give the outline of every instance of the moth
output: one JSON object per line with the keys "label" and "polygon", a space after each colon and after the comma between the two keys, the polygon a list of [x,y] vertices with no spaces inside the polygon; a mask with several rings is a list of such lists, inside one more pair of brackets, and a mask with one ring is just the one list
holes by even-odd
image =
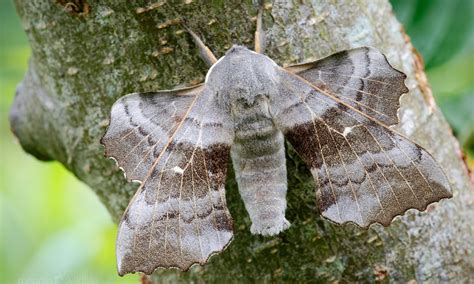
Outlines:
{"label": "moth", "polygon": [[125,211],[119,226],[116,251],[119,275],[134,272],[152,273],[157,267],[187,269],[194,264],[205,264],[210,256],[225,249],[233,238],[233,220],[226,206],[225,189],[226,172],[229,155],[232,161],[240,194],[252,222],[251,233],[267,236],[275,235],[290,227],[285,217],[287,184],[287,173],[285,161],[285,138],[289,142],[310,169],[317,186],[316,194],[322,216],[338,224],[350,222],[364,228],[376,222],[388,227],[394,217],[411,208],[423,210],[431,203],[451,196],[448,180],[432,156],[424,149],[389,127],[398,123],[399,96],[409,91],[404,83],[406,75],[392,67],[380,51],[371,47],[363,47],[342,51],[317,61],[283,68],[263,54],[263,36],[260,13],[258,14],[255,51],[235,45],[218,61],[196,34],[189,30],[203,57],[211,66],[203,84],[183,89],[129,94],[119,99],[112,107],[109,127],[101,141],[106,150],[106,156],[113,157],[124,171],[128,180],[142,183]]}

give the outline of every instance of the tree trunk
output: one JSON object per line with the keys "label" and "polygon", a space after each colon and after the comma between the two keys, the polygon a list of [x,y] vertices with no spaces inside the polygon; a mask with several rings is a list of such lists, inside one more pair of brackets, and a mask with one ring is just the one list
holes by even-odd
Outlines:
{"label": "tree trunk", "polygon": [[[308,170],[290,148],[288,154],[289,185],[287,218],[292,224],[291,228],[275,238],[250,235],[250,221],[241,200],[231,170],[227,182],[227,198],[230,210],[235,220],[235,237],[230,246],[203,267],[196,266],[186,273],[162,270],[155,273],[154,281],[234,282],[238,279],[249,282],[279,282],[378,281],[406,282],[414,279],[420,282],[467,282],[474,277],[474,232],[472,224],[474,217],[474,190],[459,146],[444,118],[436,106],[423,70],[423,63],[392,11],[388,1],[314,0],[292,0],[267,3],[263,23],[267,34],[267,55],[281,65],[313,60],[341,50],[364,45],[375,46],[384,52],[395,67],[408,75],[406,83],[411,92],[401,98],[400,123],[397,129],[428,149],[443,167],[452,185],[454,198],[431,205],[425,213],[411,210],[386,229],[376,224],[366,231],[352,225],[338,226],[321,219],[315,202],[314,183]],[[252,46],[256,11],[252,3],[236,1],[111,1],[76,0],[38,1],[16,0],[16,6],[32,48],[29,70],[19,87],[10,115],[11,127],[25,150],[42,160],[58,160],[95,191],[117,222],[138,185],[127,183],[113,161],[105,158],[99,140],[105,131],[112,103],[126,93],[158,90],[190,85],[203,80],[207,69],[190,37],[178,23],[180,18],[186,19],[189,27],[202,37],[207,45],[220,57],[233,43]]]}

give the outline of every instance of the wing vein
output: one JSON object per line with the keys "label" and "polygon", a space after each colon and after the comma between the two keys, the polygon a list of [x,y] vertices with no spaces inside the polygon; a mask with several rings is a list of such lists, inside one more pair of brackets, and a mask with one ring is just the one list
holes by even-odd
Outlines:
{"label": "wing vein", "polygon": [[361,103],[346,96],[344,96],[342,100],[346,99],[360,106],[370,110],[378,114],[387,118],[391,119],[393,118],[389,116],[374,109],[366,105]]}
{"label": "wing vein", "polygon": [[[123,160],[126,160],[127,157],[140,145],[152,134],[153,134],[156,127],[140,141],[124,156]],[[163,122],[167,122],[171,121],[171,119],[175,114],[176,112],[172,114],[174,115],[169,116],[171,117],[167,119]],[[164,133],[168,134],[169,130]],[[158,141],[158,142],[161,141],[161,136],[159,140]],[[155,145],[157,144],[156,142]]]}
{"label": "wing vein", "polygon": [[[154,206],[153,214],[153,218],[152,229],[155,225],[155,222],[154,222],[156,218],[155,213],[156,215],[156,206],[158,201],[159,193],[161,189],[162,183],[162,178],[169,160],[172,157],[173,153],[172,151],[167,158],[161,169],[162,169],[160,173],[160,180],[159,187],[157,190],[156,200]],[[171,190],[170,190],[166,204],[169,204],[166,208],[167,212],[166,213],[165,237],[165,242],[164,246],[165,250],[165,256],[167,252],[167,244],[168,230],[169,214],[169,210],[170,206],[169,203],[171,199]],[[193,125],[189,125],[185,130],[183,134],[183,137],[192,126]],[[180,212],[178,212],[178,215],[180,219]],[[184,175],[184,171],[182,177],[182,179]],[[185,116],[183,119],[184,120]],[[183,171],[185,170],[184,168]]]}
{"label": "wing vein", "polygon": [[[217,219],[215,210],[214,205],[212,199],[212,194],[211,187],[209,179],[209,173],[207,167],[207,162],[205,156],[204,149],[202,152],[202,156],[205,173],[207,188],[208,186],[209,196],[209,200],[212,210],[213,220],[216,228],[218,227],[217,224]],[[219,244],[219,247],[222,247],[222,243],[219,230],[215,229]],[[203,149],[202,144],[202,139],[200,142],[201,149]]]}
{"label": "wing vein", "polygon": [[[119,138],[118,142],[122,141],[124,139],[133,133],[133,131],[142,126],[142,127],[148,124],[152,119],[161,114],[161,112],[157,112],[157,113],[153,115],[146,120],[144,124],[139,124],[133,128],[123,136]],[[165,110],[171,105],[172,105],[174,109],[174,113],[176,113],[177,109],[173,101],[170,105],[167,106],[162,109]],[[122,104],[126,107],[128,108],[128,104],[126,104],[125,99],[127,98],[124,98]],[[128,116],[128,113],[127,115],[131,120],[131,116]]]}
{"label": "wing vein", "polygon": [[[369,179],[370,184],[373,191],[376,196],[379,203],[381,209],[384,215],[384,216],[388,217],[383,206],[381,202],[381,200],[373,183],[372,178],[367,170],[363,164],[359,155],[356,153],[351,144],[345,136],[343,135],[344,138],[352,153],[356,156],[358,161],[360,165],[364,170],[366,174]],[[378,165],[374,162],[378,170]],[[369,155],[371,155],[371,154],[368,150]],[[391,187],[390,183],[389,186]],[[397,198],[396,195],[395,198]],[[397,201],[398,203],[398,198]]]}
{"label": "wing vein", "polygon": [[[321,156],[326,174],[328,177],[328,179],[336,207],[340,220],[342,220],[342,217],[340,212],[339,205],[337,201],[335,193],[327,167],[323,153],[320,141],[318,132],[316,126],[314,122],[314,119],[312,119],[313,128],[317,138]],[[304,102],[305,106],[310,113],[311,117],[312,117],[314,113],[313,112],[306,103],[303,98],[303,104]]]}
{"label": "wing vein", "polygon": [[415,193],[412,187],[409,183],[406,178],[401,172],[394,161],[393,160],[386,152],[380,144],[379,142],[374,136],[371,131],[364,126],[364,127],[374,140],[385,155],[390,161],[394,167],[403,179],[404,181],[408,186],[413,195],[416,199],[419,204],[420,202],[420,201],[418,197]]}
{"label": "wing vein", "polygon": [[[393,188],[393,187],[388,180],[380,167],[373,157],[372,153],[369,151],[367,151],[373,163],[376,165],[377,169],[381,174],[386,182],[389,186],[393,195],[394,195],[395,199],[400,210],[402,210],[402,208],[400,202],[397,197]],[[348,138],[344,137],[352,151],[357,157],[361,165],[363,165],[360,157],[357,153],[353,148],[351,144],[347,139]],[[359,143],[361,142],[359,141],[358,141]],[[380,203],[380,198],[379,201]]]}
{"label": "wing vein", "polygon": [[410,162],[415,168],[422,177],[425,182],[428,186],[431,192],[434,193],[434,191],[430,184],[427,180],[426,178],[413,161],[414,160],[410,158],[403,149],[401,149],[396,141],[395,141],[390,137],[391,140],[404,155]]}
{"label": "wing vein", "polygon": [[[361,90],[338,84],[332,83],[328,83],[321,79],[319,79],[322,83],[327,85],[331,85],[347,89],[360,93],[372,96],[376,98],[384,101],[388,103],[392,103],[394,102],[390,100],[385,97],[381,96],[379,96],[375,94]],[[346,96],[343,97],[346,98]]]}
{"label": "wing vein", "polygon": [[339,159],[344,168],[344,170],[348,179],[354,199],[355,199],[359,213],[361,220],[362,225],[364,221],[364,220],[358,199],[356,194],[351,180],[347,170],[346,165],[343,159],[339,149],[335,140],[332,133],[333,131],[337,133],[339,133],[337,131],[333,130],[331,132],[331,127],[323,120],[316,116],[316,115],[305,102],[306,107],[311,111],[313,119],[317,119],[326,126],[327,129],[331,136],[331,140],[332,140],[338,153]]}
{"label": "wing vein", "polygon": [[[339,158],[344,168],[345,173],[350,185],[352,193],[356,202],[359,213],[361,220],[362,225],[364,222],[364,220],[359,202],[351,180],[346,167],[346,164],[342,158],[342,156],[335,140],[333,136],[332,131],[328,129],[329,134],[330,133],[332,141],[333,141],[336,149],[338,153]],[[324,122],[323,122],[326,126],[327,128],[327,124]],[[322,121],[322,120],[318,118],[318,120]]]}
{"label": "wing vein", "polygon": [[390,83],[364,77],[357,76],[340,73],[324,71],[323,70],[319,70],[317,71],[322,73],[329,74],[330,74],[342,76],[347,77],[364,80],[370,81],[383,84],[385,85],[394,86],[396,85]]}

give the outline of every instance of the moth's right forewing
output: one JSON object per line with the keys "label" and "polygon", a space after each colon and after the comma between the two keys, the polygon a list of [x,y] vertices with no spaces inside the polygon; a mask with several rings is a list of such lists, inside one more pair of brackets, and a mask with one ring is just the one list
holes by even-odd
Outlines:
{"label": "moth's right forewing", "polygon": [[400,104],[399,100],[401,95],[407,93],[408,90],[404,83],[406,75],[392,67],[385,56],[378,49],[371,47],[360,47],[353,49],[339,52],[322,59],[313,62],[297,65],[287,66],[286,70],[325,90],[345,103],[381,122],[387,125],[393,125],[398,123],[398,118],[397,114]]}
{"label": "moth's right forewing", "polygon": [[150,275],[157,267],[176,267],[185,271],[194,263],[204,264],[212,254],[222,251],[229,243],[232,238],[233,222],[226,205],[224,189],[229,152],[233,137],[230,117],[218,107],[215,94],[204,87],[197,87],[194,94],[181,95],[176,93],[136,94],[125,97],[117,103],[112,112],[111,125],[103,140],[108,154],[113,153],[118,162],[132,179],[139,179],[142,183],[127,208],[120,222],[116,249],[119,274],[123,275],[131,272],[143,272]]}
{"label": "moth's right forewing", "polygon": [[350,105],[296,75],[282,71],[279,95],[271,99],[271,107],[276,125],[284,132],[285,136],[309,167],[319,187],[320,207],[323,216],[337,223],[352,222],[362,227],[366,227],[375,222],[388,226],[393,218],[411,208],[424,210],[428,204],[451,196],[449,182],[440,167],[428,152],[421,147]]}

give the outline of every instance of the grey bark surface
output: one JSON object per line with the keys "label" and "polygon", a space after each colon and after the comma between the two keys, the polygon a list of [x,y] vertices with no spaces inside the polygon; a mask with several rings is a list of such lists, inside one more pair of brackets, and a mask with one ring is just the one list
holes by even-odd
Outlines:
{"label": "grey bark surface", "polygon": [[[231,170],[226,187],[229,208],[235,220],[235,237],[230,246],[220,255],[212,257],[209,264],[203,267],[195,266],[188,272],[158,270],[154,275],[153,282],[239,282],[326,282],[377,281],[434,283],[450,281],[461,283],[474,280],[474,228],[474,189],[459,146],[446,121],[435,104],[423,70],[423,64],[393,13],[389,1],[313,0],[276,1],[265,7],[264,24],[267,36],[266,54],[281,65],[311,61],[341,50],[366,45],[377,47],[386,54],[391,64],[408,75],[406,83],[411,92],[401,98],[400,123],[396,128],[431,152],[444,169],[452,185],[454,198],[431,205],[424,214],[413,210],[395,220],[387,229],[376,224],[366,231],[352,225],[338,226],[320,218],[315,200],[314,183],[309,172],[287,143],[289,186],[287,218],[293,225],[276,238],[250,235],[250,221],[239,195]],[[233,43],[252,46],[256,11],[251,2],[229,1],[59,1],[32,1],[16,0],[16,7],[32,49],[29,69],[19,87],[10,114],[11,127],[25,151],[43,160],[58,160],[94,190],[117,223],[138,184],[128,184],[114,162],[105,158],[99,141],[108,124],[109,112],[114,101],[127,93],[150,91],[191,85],[204,79],[206,69],[190,37],[178,23],[178,18],[185,18],[189,27],[202,37],[216,55],[221,56]]]}

